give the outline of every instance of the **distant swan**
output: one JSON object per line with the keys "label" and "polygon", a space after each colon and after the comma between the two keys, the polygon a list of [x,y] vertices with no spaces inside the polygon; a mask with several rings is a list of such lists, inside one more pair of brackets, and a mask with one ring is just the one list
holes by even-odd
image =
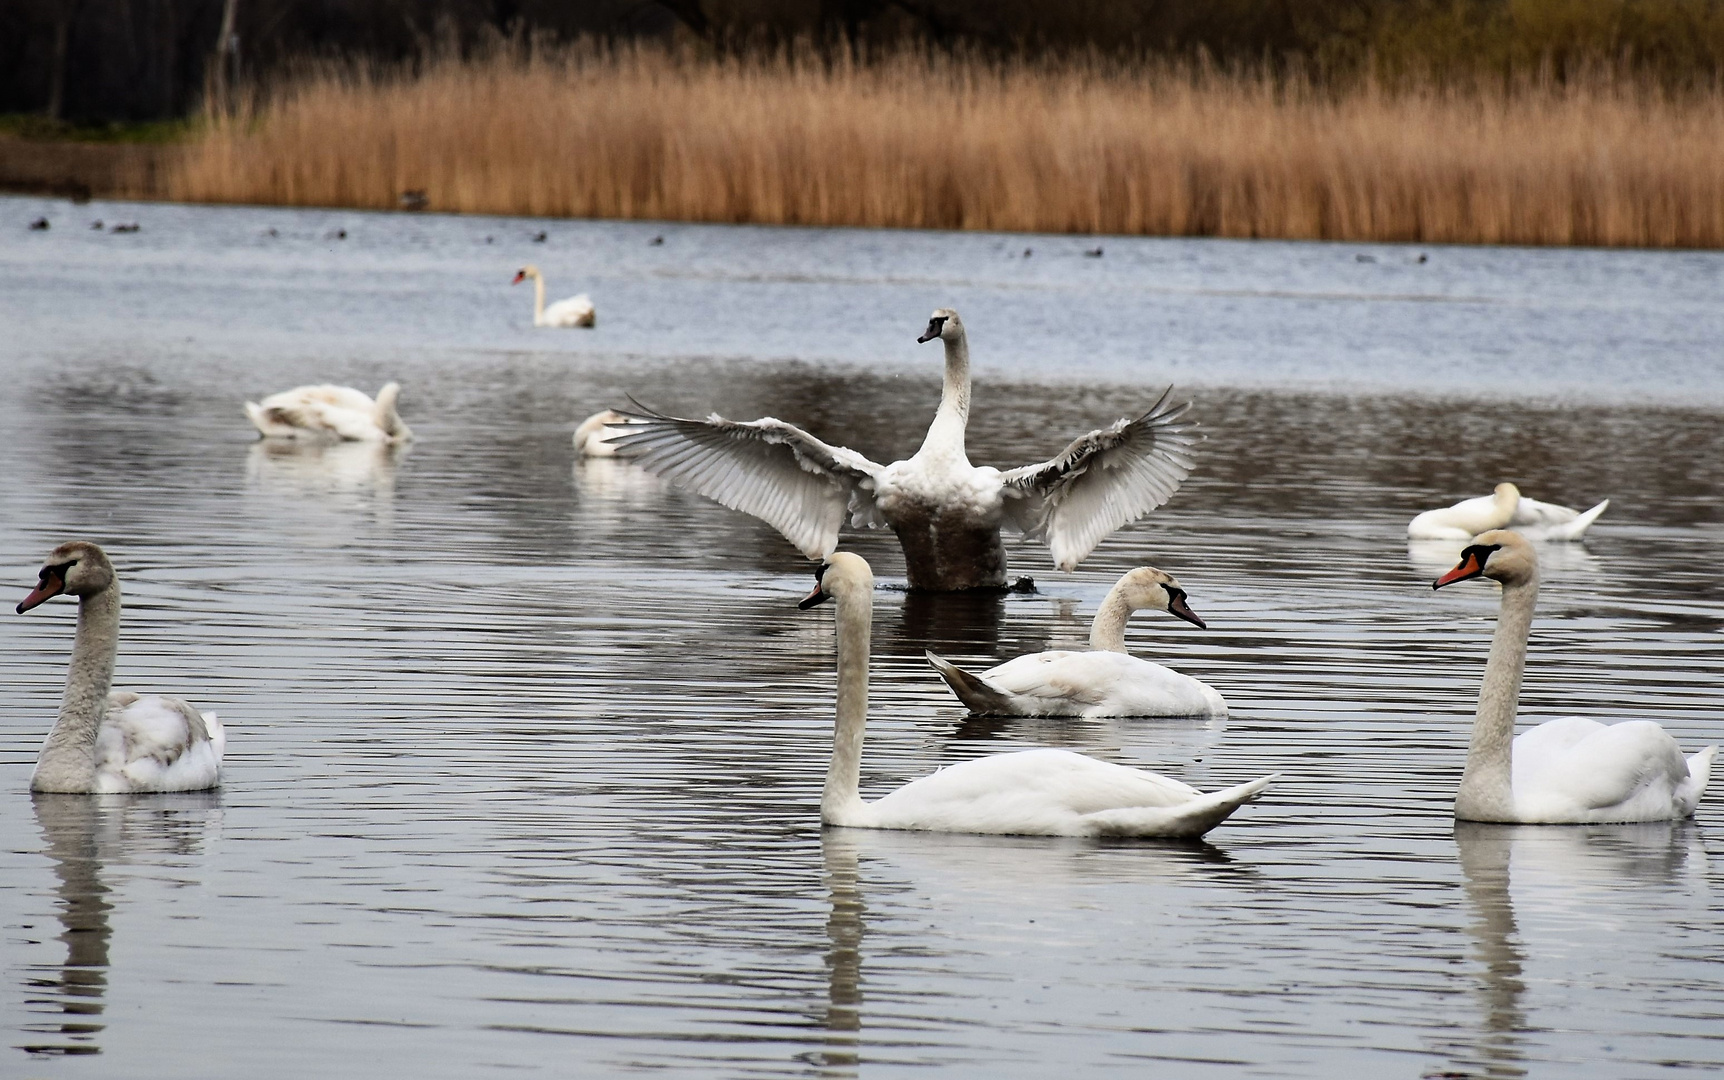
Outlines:
{"label": "distant swan", "polygon": [[393,380],[381,388],[375,400],[357,389],[326,384],[302,386],[267,396],[259,403],[245,402],[245,411],[256,428],[265,438],[316,438],[379,442],[404,442],[413,439],[413,432],[401,419],[396,408],[400,387]]}
{"label": "distant swan", "polygon": [[1227,706],[1219,693],[1199,680],[1126,653],[1123,632],[1131,612],[1144,609],[1162,610],[1201,628],[1206,625],[1188,606],[1185,593],[1174,578],[1153,567],[1139,567],[1126,573],[1108,593],[1095,616],[1090,635],[1090,651],[1053,650],[1021,656],[976,675],[959,668],[930,651],[925,655],[961,701],[975,714],[998,716],[1226,716]]}
{"label": "distant swan", "polygon": [[1518,699],[1539,583],[1535,548],[1514,531],[1494,530],[1481,534],[1462,552],[1461,563],[1433,582],[1433,589],[1484,575],[1502,583],[1502,600],[1464,770],[1455,805],[1455,816],[1463,820],[1534,824],[1633,822],[1673,819],[1692,815],[1707,784],[1716,746],[1709,746],[1685,760],[1676,741],[1653,721],[1635,720],[1606,725],[1577,716],[1548,721],[1514,737]]}
{"label": "distant swan", "polygon": [[632,422],[629,417],[614,410],[607,409],[586,418],[578,427],[573,437],[574,448],[584,457],[617,457],[617,449],[610,440],[623,433],[625,428]]}
{"label": "distant swan", "polygon": [[1515,528],[1527,539],[1538,541],[1579,541],[1590,526],[1609,506],[1608,498],[1584,512],[1523,497],[1514,483],[1497,484],[1492,495],[1463,500],[1449,507],[1427,511],[1416,516],[1409,524],[1408,535],[1410,539],[1469,539],[1483,532],[1495,529]]}
{"label": "distant swan", "polygon": [[117,575],[103,550],[91,542],[73,541],[54,549],[40,573],[38,586],[16,607],[21,614],[62,593],[79,597],[78,625],[59,715],[41,751],[30,784],[36,792],[95,793],[191,791],[217,787],[226,734],[216,715],[202,713],[179,698],[111,691],[122,601]]}
{"label": "distant swan", "polygon": [[545,304],[545,287],[542,275],[536,266],[528,265],[518,271],[511,284],[517,284],[524,280],[532,279],[535,292],[534,325],[540,327],[589,328],[596,326],[596,309],[590,297],[584,293],[553,303],[548,308]]}
{"label": "distant swan", "polygon": [[822,799],[822,818],[826,825],[958,833],[1089,836],[1197,837],[1213,828],[1275,780],[1275,775],[1207,794],[1171,778],[1102,761],[1065,750],[1044,749],[1002,753],[949,765],[868,804],[859,795],[860,761],[867,716],[873,576],[866,561],[850,552],[829,555],[819,569],[817,585],[799,605],[806,609],[833,598],[837,600],[838,695],[833,752]]}
{"label": "distant swan", "polygon": [[921,448],[911,458],[882,466],[847,448],[831,446],[791,424],[770,418],[743,423],[716,416],[701,421],[651,413],[638,416],[639,428],[614,440],[622,455],[684,487],[770,523],[812,560],[833,552],[847,514],[853,526],[892,527],[903,547],[911,589],[935,591],[1004,587],[1007,561],[1000,533],[1002,523],[1048,543],[1057,567],[1069,571],[1111,533],[1168,501],[1194,466],[1189,452],[1197,439],[1180,419],[1190,405],[1170,406],[1166,392],[1147,413],[1080,437],[1049,461],[1004,471],[970,465],[964,444],[972,390],[965,328],[954,310],[938,309],[918,341],[943,340],[946,374],[941,401]]}

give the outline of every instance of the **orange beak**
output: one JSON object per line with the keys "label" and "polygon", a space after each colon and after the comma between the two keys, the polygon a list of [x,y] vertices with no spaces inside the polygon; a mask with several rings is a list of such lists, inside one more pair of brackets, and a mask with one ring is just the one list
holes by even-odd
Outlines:
{"label": "orange beak", "polygon": [[525,274],[519,271],[512,280],[511,284],[517,284],[525,279]]}
{"label": "orange beak", "polygon": [[1482,575],[1484,569],[1482,561],[1476,551],[1469,549],[1464,555],[1460,564],[1445,573],[1434,582],[1432,588],[1434,590],[1456,582],[1470,579]]}
{"label": "orange beak", "polygon": [[16,607],[17,613],[22,614],[39,605],[55,595],[59,595],[64,589],[64,581],[55,568],[43,568],[38,586],[29,593]]}

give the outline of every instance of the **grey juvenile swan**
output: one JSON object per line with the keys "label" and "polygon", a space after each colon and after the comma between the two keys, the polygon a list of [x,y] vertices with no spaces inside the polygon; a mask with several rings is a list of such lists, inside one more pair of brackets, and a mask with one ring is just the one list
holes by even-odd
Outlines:
{"label": "grey juvenile swan", "polygon": [[633,424],[610,441],[620,454],[683,487],[770,523],[811,560],[833,553],[846,515],[855,526],[891,527],[901,541],[911,589],[940,592],[1006,586],[1007,559],[1000,532],[1003,523],[1049,544],[1056,567],[1070,571],[1108,535],[1166,502],[1190,473],[1195,436],[1181,419],[1190,404],[1169,405],[1167,391],[1147,413],[1080,436],[1051,460],[1004,471],[970,464],[964,446],[971,391],[970,365],[965,329],[955,310],[938,309],[918,342],[944,341],[945,377],[941,401],[921,448],[911,458],[882,466],[847,448],[832,446],[795,426],[773,418],[738,423],[715,415],[700,421],[647,412],[632,414]]}

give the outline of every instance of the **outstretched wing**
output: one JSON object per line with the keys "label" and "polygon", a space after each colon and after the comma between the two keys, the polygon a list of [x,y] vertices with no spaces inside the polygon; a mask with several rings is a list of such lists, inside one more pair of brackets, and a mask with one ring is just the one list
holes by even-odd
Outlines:
{"label": "outstretched wing", "polygon": [[625,413],[631,422],[608,442],[624,457],[673,483],[770,523],[810,559],[820,559],[834,550],[847,510],[856,525],[883,525],[874,500],[874,482],[882,467],[848,448],[830,446],[795,426],[772,418],[740,423],[714,415],[705,420],[677,418],[637,406],[638,411]]}
{"label": "outstretched wing", "polygon": [[1170,387],[1153,407],[1135,420],[1122,420],[1078,438],[1052,460],[1003,472],[1007,518],[1027,535],[1047,541],[1057,567],[1069,571],[1108,535],[1168,501],[1194,466],[1192,450],[1199,438],[1194,432],[1195,424],[1181,420],[1191,404],[1170,405]]}

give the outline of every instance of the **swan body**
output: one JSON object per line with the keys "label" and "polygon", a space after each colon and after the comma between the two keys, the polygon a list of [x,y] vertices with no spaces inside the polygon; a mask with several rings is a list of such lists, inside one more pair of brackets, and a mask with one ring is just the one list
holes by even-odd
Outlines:
{"label": "swan body", "polygon": [[596,308],[589,296],[584,293],[545,305],[545,285],[540,271],[535,265],[528,265],[518,271],[511,284],[517,284],[530,278],[534,283],[534,325],[538,327],[579,328],[593,328],[596,324]]}
{"label": "swan body", "polygon": [[971,712],[980,715],[1101,717],[1140,716],[1225,716],[1228,708],[1220,694],[1202,681],[1128,654],[1124,646],[1123,628],[1132,611],[1150,608],[1165,610],[1202,628],[1205,624],[1187,606],[1185,592],[1172,577],[1152,567],[1139,567],[1122,576],[1104,600],[1092,625],[1089,651],[1052,650],[1020,656],[978,674],[969,673],[929,651],[926,657]]}
{"label": "swan body", "polygon": [[809,558],[818,560],[835,551],[841,526],[890,527],[901,542],[911,589],[938,591],[1005,587],[1007,563],[1000,529],[1006,525],[1049,544],[1056,567],[1069,571],[1110,534],[1166,502],[1189,474],[1196,437],[1181,418],[1190,405],[1169,405],[1167,392],[1144,414],[1083,435],[1049,461],[1003,471],[969,463],[964,443],[972,389],[966,330],[955,311],[938,309],[919,341],[943,340],[946,372],[941,402],[921,447],[909,458],[883,466],[850,449],[829,445],[798,427],[773,418],[737,423],[715,415],[701,421],[645,412],[632,415],[637,425],[613,441],[621,454],[677,484],[770,523]]}
{"label": "swan body", "polygon": [[118,577],[100,546],[76,540],[54,549],[40,573],[39,585],[16,607],[20,614],[63,592],[79,598],[78,628],[59,716],[41,751],[30,783],[33,792],[106,793],[195,791],[218,786],[226,733],[215,714],[203,713],[179,698],[111,690],[121,604]]}
{"label": "swan body", "polygon": [[622,434],[631,421],[629,417],[614,410],[607,409],[588,417],[578,426],[573,438],[574,447],[583,457],[616,457],[618,452],[616,447],[611,444],[610,440]]}
{"label": "swan body", "polygon": [[324,384],[303,386],[273,394],[256,403],[245,402],[245,412],[264,438],[318,439],[363,442],[400,443],[413,439],[413,432],[401,419],[397,411],[399,384],[392,381],[383,386],[375,399],[353,388]]}
{"label": "swan body", "polygon": [[837,599],[838,699],[833,755],[822,798],[822,819],[829,826],[1011,835],[1201,837],[1276,779],[1271,776],[1207,794],[1174,779],[1061,750],[1045,749],[1004,753],[958,763],[914,781],[871,803],[860,799],[860,758],[866,722],[873,577],[866,561],[851,553],[838,551],[823,561],[818,585],[801,606]]}
{"label": "swan body", "polygon": [[1523,497],[1514,483],[1497,484],[1492,495],[1463,500],[1449,507],[1423,512],[1410,521],[1407,535],[1412,539],[1466,540],[1486,531],[1513,528],[1527,539],[1538,541],[1578,541],[1609,505],[1608,498],[1584,512]]}
{"label": "swan body", "polygon": [[1709,746],[1687,759],[1670,735],[1652,721],[1628,721],[1607,725],[1579,717],[1559,718],[1513,736],[1517,706],[1538,582],[1535,548],[1515,531],[1493,530],[1481,534],[1462,553],[1460,564],[1436,580],[1433,589],[1484,575],[1503,583],[1502,603],[1455,809],[1457,819],[1532,824],[1613,823],[1667,820],[1692,816],[1707,784],[1717,746]]}

